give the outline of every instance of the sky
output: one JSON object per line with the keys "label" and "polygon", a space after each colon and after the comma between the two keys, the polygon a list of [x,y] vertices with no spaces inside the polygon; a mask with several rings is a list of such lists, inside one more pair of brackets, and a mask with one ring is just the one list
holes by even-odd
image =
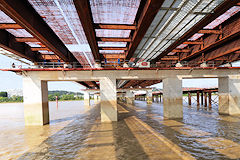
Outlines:
{"label": "sky", "polygon": [[[0,91],[6,91],[14,89],[22,89],[22,77],[18,75],[17,75],[13,72],[4,71],[0,71]],[[48,87],[49,91],[56,90],[61,90],[77,92],[81,92],[81,89],[85,89],[86,88],[75,82],[71,82],[59,81],[57,82],[48,82]],[[202,88],[217,87],[218,85],[218,80],[214,78],[208,79],[210,78],[206,79],[184,79],[183,82],[183,87],[197,87]],[[0,54],[0,68],[10,68],[12,63],[16,63],[16,66],[21,63],[5,56]],[[162,83],[158,84],[151,86],[154,87],[162,89]],[[233,66],[240,66],[240,62],[238,62],[233,64]]]}

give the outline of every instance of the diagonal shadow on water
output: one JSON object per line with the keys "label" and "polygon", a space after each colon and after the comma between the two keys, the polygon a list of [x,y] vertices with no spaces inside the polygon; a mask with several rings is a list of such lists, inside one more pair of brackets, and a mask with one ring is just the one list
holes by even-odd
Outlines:
{"label": "diagonal shadow on water", "polygon": [[80,148],[84,147],[83,143],[86,138],[87,138],[87,134],[88,132],[94,124],[96,120],[99,115],[99,106],[89,110],[89,113],[78,115],[73,118],[76,120],[74,120],[65,127],[53,135],[49,137],[38,146],[22,155],[19,159],[20,160],[33,159],[73,159],[77,156],[76,155]]}

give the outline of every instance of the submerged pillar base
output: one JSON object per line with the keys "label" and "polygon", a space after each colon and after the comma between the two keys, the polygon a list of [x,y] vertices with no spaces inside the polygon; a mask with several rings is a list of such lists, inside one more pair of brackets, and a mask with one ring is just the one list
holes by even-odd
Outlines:
{"label": "submerged pillar base", "polygon": [[152,102],[152,90],[148,90],[146,93],[146,98],[147,104],[152,104],[153,100]]}
{"label": "submerged pillar base", "polygon": [[90,106],[90,93],[86,92],[84,92],[84,105],[86,106]]}
{"label": "submerged pillar base", "polygon": [[126,98],[126,103],[129,104],[134,104],[134,96],[133,92],[129,90],[130,91],[127,91],[125,96]]}
{"label": "submerged pillar base", "polygon": [[26,126],[37,125],[44,125],[49,123],[49,115],[48,96],[48,92],[47,81],[41,81],[34,77],[35,78],[28,77],[24,77],[23,80],[23,87],[24,107],[24,114],[25,124]]}
{"label": "submerged pillar base", "polygon": [[231,76],[227,77],[219,78],[219,88],[218,90],[219,94],[219,114],[234,115],[240,115],[240,76]]}
{"label": "submerged pillar base", "polygon": [[164,117],[171,119],[179,118],[183,118],[183,111],[182,92],[182,79],[177,77],[173,77],[175,78],[169,78],[163,79],[163,103],[164,113]]}
{"label": "submerged pillar base", "polygon": [[117,121],[117,99],[116,84],[116,80],[115,78],[105,77],[101,79],[100,80],[100,88],[101,106],[101,122],[108,122]]}

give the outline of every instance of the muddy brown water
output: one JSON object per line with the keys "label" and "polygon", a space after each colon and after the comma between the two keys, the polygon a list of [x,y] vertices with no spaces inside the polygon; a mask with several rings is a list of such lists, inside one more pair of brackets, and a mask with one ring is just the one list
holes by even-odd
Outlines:
{"label": "muddy brown water", "polygon": [[50,125],[31,127],[24,127],[23,107],[23,103],[16,103],[0,104],[0,159],[23,159],[81,159],[85,160],[100,159],[104,160],[118,159],[123,160],[128,159],[135,160],[162,159],[240,159],[240,117],[234,116],[223,116],[218,114],[217,105],[213,104],[211,111],[203,107],[189,106],[184,102],[184,115],[183,119],[169,120],[163,118],[163,108],[161,103],[155,103],[148,105],[142,101],[135,101],[134,106],[120,103],[119,114],[119,122],[100,124],[100,115],[99,106],[84,107],[83,101],[69,101],[67,102],[59,102],[59,106],[57,111],[55,102],[50,102]]}

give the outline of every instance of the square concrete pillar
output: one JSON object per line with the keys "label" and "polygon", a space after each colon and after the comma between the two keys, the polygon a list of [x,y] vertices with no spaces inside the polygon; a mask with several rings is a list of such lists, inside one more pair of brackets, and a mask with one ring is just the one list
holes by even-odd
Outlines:
{"label": "square concrete pillar", "polygon": [[117,96],[116,83],[116,79],[111,77],[105,77],[100,79],[100,89],[101,107],[101,122],[108,122],[117,121]]}
{"label": "square concrete pillar", "polygon": [[96,94],[94,94],[94,104],[97,104],[98,102],[98,95]]}
{"label": "square concrete pillar", "polygon": [[88,92],[84,92],[84,105],[86,106],[90,106],[90,93]]}
{"label": "square concrete pillar", "polygon": [[147,104],[152,104],[152,90],[147,90],[146,93],[146,98]]}
{"label": "square concrete pillar", "polygon": [[219,114],[235,115],[239,115],[240,113],[240,76],[228,76],[230,77],[226,77],[220,78],[218,79],[218,83],[219,101]]}
{"label": "square concrete pillar", "polygon": [[163,79],[163,101],[164,113],[164,117],[169,118],[182,118],[183,116],[183,110],[182,91],[182,79],[177,77],[173,77],[175,78],[169,78]]}
{"label": "square concrete pillar", "polygon": [[49,115],[48,96],[48,90],[47,81],[42,81],[36,78],[24,77],[23,80],[23,88],[24,108],[24,114],[25,124],[26,126],[33,125],[44,125],[49,123]]}
{"label": "square concrete pillar", "polygon": [[134,95],[132,91],[130,90],[128,91],[126,91],[126,96],[125,94],[126,99],[126,103],[129,104],[134,104]]}

